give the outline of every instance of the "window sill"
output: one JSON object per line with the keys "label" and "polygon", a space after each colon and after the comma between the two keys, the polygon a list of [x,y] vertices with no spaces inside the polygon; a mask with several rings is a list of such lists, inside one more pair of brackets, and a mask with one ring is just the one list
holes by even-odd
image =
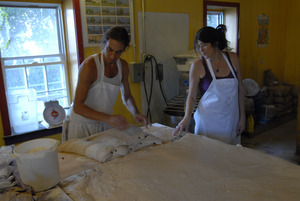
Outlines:
{"label": "window sill", "polygon": [[48,136],[55,134],[61,133],[62,131],[62,125],[55,127],[51,128],[47,128],[43,125],[40,122],[39,127],[39,129],[35,131],[14,135],[8,136],[4,136],[5,145],[10,145],[23,142],[26,141],[35,139]]}

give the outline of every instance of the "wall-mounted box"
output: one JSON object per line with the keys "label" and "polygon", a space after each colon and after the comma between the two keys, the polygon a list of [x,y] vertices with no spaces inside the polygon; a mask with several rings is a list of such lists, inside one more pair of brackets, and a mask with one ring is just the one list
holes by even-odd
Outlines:
{"label": "wall-mounted box", "polygon": [[144,64],[142,63],[138,63],[132,62],[132,64],[131,62],[129,66],[130,76],[130,81],[134,83],[143,81],[143,76]]}

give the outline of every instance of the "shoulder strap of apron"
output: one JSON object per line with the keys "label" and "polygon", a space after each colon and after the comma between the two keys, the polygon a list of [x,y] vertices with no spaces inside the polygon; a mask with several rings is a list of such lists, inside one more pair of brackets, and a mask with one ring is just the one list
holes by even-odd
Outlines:
{"label": "shoulder strap of apron", "polygon": [[[102,82],[104,73],[104,69],[102,65],[103,62],[100,63],[99,59],[98,54],[94,54],[96,55],[93,55],[94,60],[96,64],[97,70],[97,78],[96,82],[93,83],[92,86],[96,85],[97,83]],[[102,54],[101,52],[101,56],[102,58]]]}
{"label": "shoulder strap of apron", "polygon": [[214,80],[216,80],[216,77],[214,72],[212,68],[212,66],[210,60],[211,59],[206,59],[208,60],[204,59],[206,60],[208,68],[210,72],[213,79]]}

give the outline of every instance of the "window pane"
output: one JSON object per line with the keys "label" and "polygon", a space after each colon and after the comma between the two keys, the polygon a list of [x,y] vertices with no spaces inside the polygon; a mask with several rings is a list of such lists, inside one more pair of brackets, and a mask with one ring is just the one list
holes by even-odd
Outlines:
{"label": "window pane", "polygon": [[37,66],[35,67],[30,67],[26,68],[27,74],[28,84],[28,88],[34,88],[37,92],[41,91],[45,91],[46,89],[45,73],[44,66]]}
{"label": "window pane", "polygon": [[63,107],[67,107],[68,105],[67,90],[61,90],[57,91],[50,91],[49,94],[50,98],[51,96],[51,100],[58,100],[60,105]]}
{"label": "window pane", "polygon": [[207,15],[207,26],[210,26],[216,28],[218,25],[219,24],[218,19],[218,15],[214,14],[211,14]]}
{"label": "window pane", "polygon": [[4,60],[4,65],[10,66],[11,65],[22,65],[23,63],[23,59],[7,59],[9,60]]}
{"label": "window pane", "polygon": [[43,61],[43,59],[41,58],[26,58],[28,59],[24,59],[24,64],[29,64],[38,63],[42,63]]}
{"label": "window pane", "polygon": [[52,57],[46,57],[44,58],[44,62],[58,62],[63,60],[58,56],[54,56]]}
{"label": "window pane", "polygon": [[2,57],[10,57],[27,56],[38,55],[55,54],[59,53],[58,36],[56,14],[56,9],[44,8],[33,8],[11,7],[0,7],[0,21],[2,28],[0,31],[0,44]]}
{"label": "window pane", "polygon": [[55,100],[59,100],[63,99],[67,102],[63,105],[61,106],[65,107],[68,106],[68,100],[67,95],[68,97],[67,90],[65,89],[61,90],[58,90],[46,92],[39,92],[37,93],[38,99],[45,102],[46,101]]}
{"label": "window pane", "polygon": [[56,99],[60,102],[58,103],[63,107],[68,107],[68,99],[66,98],[65,98]]}
{"label": "window pane", "polygon": [[216,28],[219,24],[223,24],[223,12],[212,11],[208,11],[207,14],[207,26],[210,26]]}
{"label": "window pane", "polygon": [[65,90],[58,90],[56,91],[51,91],[49,92],[49,96],[59,98],[63,98],[67,96],[67,91]]}
{"label": "window pane", "polygon": [[47,70],[48,84],[49,90],[64,89],[65,89],[66,86],[65,85],[64,76],[63,65],[49,65],[48,67],[47,65]]}
{"label": "window pane", "polygon": [[26,89],[25,69],[26,68],[13,68],[11,69],[5,69],[5,73],[7,88],[7,90],[24,89]]}

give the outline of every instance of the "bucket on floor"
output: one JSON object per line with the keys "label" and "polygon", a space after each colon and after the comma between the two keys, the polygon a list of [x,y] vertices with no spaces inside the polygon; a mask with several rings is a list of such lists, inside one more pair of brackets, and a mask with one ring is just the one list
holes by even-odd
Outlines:
{"label": "bucket on floor", "polygon": [[21,179],[23,183],[31,186],[35,192],[46,190],[54,186],[59,183],[60,179],[58,158],[57,147],[60,141],[52,139],[45,138],[47,139],[41,139],[31,140],[18,145],[14,149],[14,155],[16,156],[16,160]]}

